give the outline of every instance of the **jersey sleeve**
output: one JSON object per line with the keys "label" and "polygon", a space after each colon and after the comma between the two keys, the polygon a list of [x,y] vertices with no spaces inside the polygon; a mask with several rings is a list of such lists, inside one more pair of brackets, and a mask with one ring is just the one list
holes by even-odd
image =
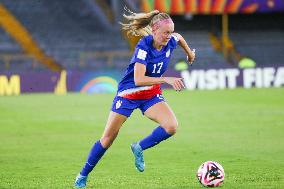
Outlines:
{"label": "jersey sleeve", "polygon": [[148,47],[144,38],[142,38],[138,43],[136,47],[132,58],[132,62],[136,63],[137,62],[141,63],[145,65],[147,65],[148,49]]}
{"label": "jersey sleeve", "polygon": [[176,48],[176,47],[178,44],[179,39],[178,38],[176,35],[172,34],[170,41],[170,44],[172,48]]}

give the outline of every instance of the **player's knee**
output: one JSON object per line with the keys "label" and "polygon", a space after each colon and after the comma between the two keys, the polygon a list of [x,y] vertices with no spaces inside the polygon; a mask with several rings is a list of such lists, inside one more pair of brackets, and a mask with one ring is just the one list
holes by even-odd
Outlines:
{"label": "player's knee", "polygon": [[102,137],[100,140],[102,145],[104,148],[108,148],[112,145],[113,141],[111,138],[106,137]]}
{"label": "player's knee", "polygon": [[112,144],[116,137],[116,135],[114,136],[104,136],[100,139],[101,143],[104,148],[109,148]]}
{"label": "player's knee", "polygon": [[172,135],[174,135],[177,131],[178,126],[178,122],[176,121],[172,121],[174,122],[170,122],[166,123],[164,129],[165,127],[166,132]]}

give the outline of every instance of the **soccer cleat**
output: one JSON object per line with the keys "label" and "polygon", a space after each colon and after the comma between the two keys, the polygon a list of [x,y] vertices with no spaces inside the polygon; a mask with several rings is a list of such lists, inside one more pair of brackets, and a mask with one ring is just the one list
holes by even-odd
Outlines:
{"label": "soccer cleat", "polygon": [[87,177],[88,176],[83,176],[79,173],[76,178],[74,186],[76,188],[82,188],[86,187]]}
{"label": "soccer cleat", "polygon": [[138,143],[135,143],[131,144],[131,149],[134,155],[135,159],[135,165],[138,171],[143,172],[144,170],[145,164],[144,162],[143,151],[141,147]]}

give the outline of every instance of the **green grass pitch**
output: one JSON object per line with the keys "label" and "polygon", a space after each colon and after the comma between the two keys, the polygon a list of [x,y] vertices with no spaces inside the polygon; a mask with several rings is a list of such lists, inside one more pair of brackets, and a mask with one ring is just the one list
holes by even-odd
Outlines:
{"label": "green grass pitch", "polygon": [[[196,171],[201,163],[208,160],[214,160],[223,165],[226,174],[223,189],[237,189],[284,188],[284,89],[245,89],[210,91],[185,91],[177,93],[173,91],[165,91],[164,96],[174,111],[179,121],[179,128],[177,134],[172,138],[145,152],[146,170],[142,173],[137,172],[134,167],[133,157],[130,148],[131,143],[140,139],[149,134],[156,125],[145,117],[137,109],[122,128],[116,141],[90,175],[87,188],[102,189],[172,189],[203,188],[196,179]],[[113,97],[113,95],[92,95],[70,94],[63,96],[56,96],[52,94],[35,94],[13,97],[0,97],[0,189],[34,188],[63,189],[73,187],[74,179],[81,168],[93,143],[101,136]]]}

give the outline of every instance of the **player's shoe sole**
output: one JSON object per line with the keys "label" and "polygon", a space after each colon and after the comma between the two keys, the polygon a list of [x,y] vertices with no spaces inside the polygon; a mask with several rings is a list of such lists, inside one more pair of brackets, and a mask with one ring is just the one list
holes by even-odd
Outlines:
{"label": "player's shoe sole", "polygon": [[83,176],[79,173],[76,178],[74,185],[75,188],[82,188],[86,187],[87,177],[88,176]]}
{"label": "player's shoe sole", "polygon": [[135,165],[137,170],[141,172],[143,172],[145,167],[145,164],[143,155],[143,151],[141,147],[138,143],[135,143],[131,144],[131,149],[135,158]]}

